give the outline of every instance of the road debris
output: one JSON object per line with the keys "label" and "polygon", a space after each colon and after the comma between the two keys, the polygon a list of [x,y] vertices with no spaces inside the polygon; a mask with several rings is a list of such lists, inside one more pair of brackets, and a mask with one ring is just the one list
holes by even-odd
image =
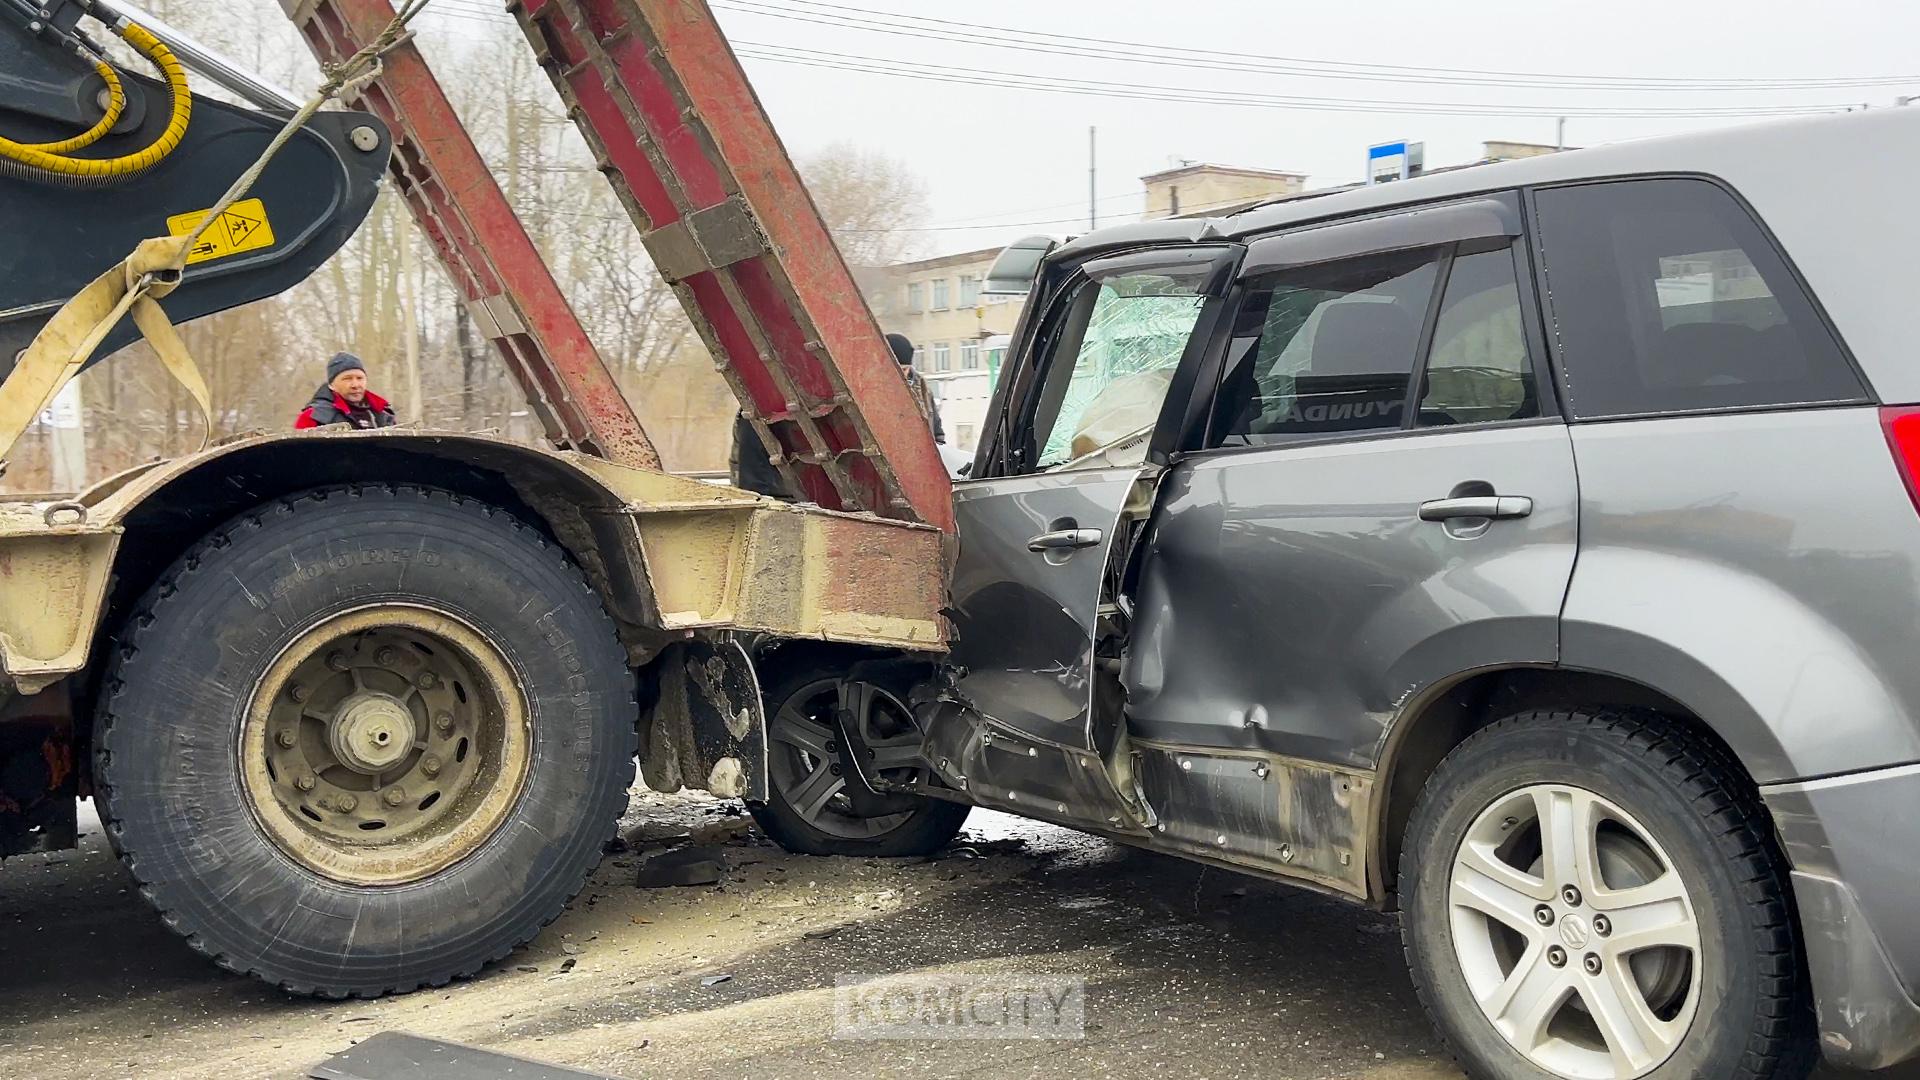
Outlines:
{"label": "road debris", "polygon": [[668,850],[657,854],[640,864],[636,873],[636,885],[645,888],[712,885],[720,882],[725,866],[722,855],[715,849],[695,846]]}
{"label": "road debris", "polygon": [[692,841],[697,844],[723,844],[747,837],[751,829],[752,823],[751,818],[737,817],[701,823],[693,827],[690,833]]}
{"label": "road debris", "polygon": [[390,1030],[375,1035],[325,1059],[306,1074],[314,1080],[489,1080],[617,1080],[605,1074],[552,1065],[526,1058]]}

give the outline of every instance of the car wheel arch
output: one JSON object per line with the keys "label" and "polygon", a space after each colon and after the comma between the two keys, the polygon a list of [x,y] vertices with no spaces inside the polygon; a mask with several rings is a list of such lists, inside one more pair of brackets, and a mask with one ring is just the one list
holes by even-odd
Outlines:
{"label": "car wheel arch", "polygon": [[1753,764],[1718,724],[1648,681],[1614,672],[1558,667],[1515,665],[1472,670],[1438,683],[1405,702],[1383,738],[1376,762],[1377,779],[1369,851],[1369,892],[1378,905],[1392,907],[1396,902],[1398,860],[1411,812],[1427,780],[1447,754],[1474,733],[1504,717],[1524,711],[1562,707],[1621,707],[1648,710],[1694,729],[1727,751],[1753,781]]}

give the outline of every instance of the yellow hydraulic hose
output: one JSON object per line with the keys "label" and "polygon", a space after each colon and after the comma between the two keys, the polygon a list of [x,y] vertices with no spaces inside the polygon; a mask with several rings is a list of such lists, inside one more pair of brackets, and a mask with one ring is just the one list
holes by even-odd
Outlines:
{"label": "yellow hydraulic hose", "polygon": [[109,103],[101,119],[88,131],[68,139],[50,143],[22,144],[25,148],[47,154],[62,155],[88,146],[107,134],[123,113],[126,101],[125,89],[116,70],[104,60],[97,60],[94,65],[105,83],[109,96]]}
{"label": "yellow hydraulic hose", "polygon": [[69,156],[69,151],[84,148],[101,138],[119,118],[125,103],[125,89],[112,67],[103,62],[98,65],[110,91],[110,104],[103,118],[87,132],[62,142],[29,145],[0,137],[0,164],[10,163],[36,177],[73,183],[108,182],[137,175],[162,161],[178,147],[190,123],[192,99],[183,67],[166,46],[141,26],[129,22],[115,32],[154,63],[167,83],[171,99],[171,114],[163,134],[138,152],[114,158],[86,158]]}

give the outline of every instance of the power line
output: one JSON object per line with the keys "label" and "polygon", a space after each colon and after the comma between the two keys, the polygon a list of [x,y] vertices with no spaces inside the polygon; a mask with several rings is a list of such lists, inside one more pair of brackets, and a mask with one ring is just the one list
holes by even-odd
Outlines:
{"label": "power line", "polygon": [[1694,77],[1575,75],[1338,61],[1196,48],[997,26],[861,8],[815,0],[789,0],[777,6],[764,0],[716,0],[715,7],[763,16],[866,31],[1023,50],[1173,66],[1372,81],[1568,89],[1637,90],[1800,90],[1920,84],[1920,75],[1803,77]]}
{"label": "power line", "polygon": [[1845,109],[1858,103],[1691,107],[1623,107],[1409,101],[1265,94],[1218,89],[1104,81],[925,63],[912,64],[899,60],[737,39],[735,51],[739,56],[781,63],[859,72],[891,77],[1123,99],[1292,110],[1423,115],[1582,117],[1691,118],[1797,115]]}
{"label": "power line", "polygon": [[[837,229],[831,231],[852,235],[882,235],[898,233],[934,233],[1024,228],[1078,222],[1083,219],[1078,213],[1048,219],[1004,221],[967,225],[906,226],[895,228],[869,229]],[[1242,196],[1234,198],[1182,207],[1183,216],[1261,201],[1264,196]],[[630,220],[622,216],[556,209],[547,209],[546,213],[557,216],[619,224],[631,224]],[[1143,197],[1145,192],[1133,192],[1121,197]],[[1084,205],[1077,202],[1069,205]]]}
{"label": "power line", "polygon": [[[1251,93],[1216,88],[1115,82],[934,64],[740,39],[734,51],[743,58],[957,84],[1177,103],[1369,113],[1403,112],[1416,115],[1695,118],[1798,115],[1855,107],[1858,103],[1667,107],[1511,105],[1489,102],[1458,103]],[[447,4],[442,14],[472,21],[513,23],[505,10],[484,8],[483,0],[437,0],[428,10]],[[789,13],[776,10],[758,11],[737,5],[759,5],[761,0],[718,0],[715,6],[785,18]],[[808,0],[792,0],[820,7],[862,10]],[[901,16],[934,23],[964,25],[922,16]],[[902,65],[924,69],[924,74],[902,69]]]}
{"label": "power line", "polygon": [[[1087,204],[1083,198],[1050,204],[962,216],[957,218],[950,219],[940,224],[955,225],[973,222],[985,217],[997,217],[1013,214],[1028,214],[1050,209],[1059,209],[1073,207],[1083,207]],[[1099,196],[1096,202],[1102,205],[1124,199],[1139,199],[1144,197],[1144,190],[1135,190]]]}

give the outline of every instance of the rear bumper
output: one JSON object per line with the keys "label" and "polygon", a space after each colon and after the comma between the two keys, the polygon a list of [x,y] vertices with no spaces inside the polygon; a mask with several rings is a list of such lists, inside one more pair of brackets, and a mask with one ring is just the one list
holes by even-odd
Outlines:
{"label": "rear bumper", "polygon": [[1833,1064],[1854,1069],[1877,1069],[1920,1057],[1920,1005],[1914,990],[1920,983],[1920,922],[1913,910],[1920,882],[1920,766],[1903,766],[1831,779],[1770,786],[1761,790],[1793,867],[1792,880],[1814,994],[1823,1054]]}

